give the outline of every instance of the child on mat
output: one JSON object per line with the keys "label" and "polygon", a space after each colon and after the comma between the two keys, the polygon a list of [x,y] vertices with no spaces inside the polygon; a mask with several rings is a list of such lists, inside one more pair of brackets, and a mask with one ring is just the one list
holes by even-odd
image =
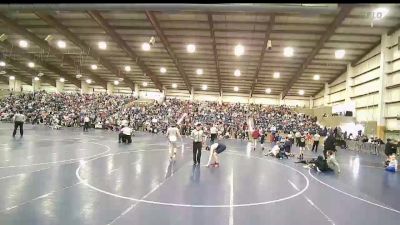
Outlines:
{"label": "child on mat", "polygon": [[391,156],[390,154],[389,160],[384,164],[386,164],[385,167],[386,167],[385,170],[391,172],[396,172],[398,168],[398,162],[396,158],[396,156],[397,155],[393,154]]}
{"label": "child on mat", "polygon": [[[226,150],[226,145],[221,143],[215,143],[208,147],[207,145],[206,150],[210,151],[209,161],[208,162],[207,167],[219,167],[219,163],[218,154],[219,154]],[[212,159],[214,159],[214,163],[210,164],[210,163]]]}

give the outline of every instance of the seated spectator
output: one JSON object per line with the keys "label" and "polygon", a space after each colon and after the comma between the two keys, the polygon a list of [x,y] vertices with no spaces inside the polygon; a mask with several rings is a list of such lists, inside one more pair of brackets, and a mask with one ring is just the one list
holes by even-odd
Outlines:
{"label": "seated spectator", "polygon": [[398,169],[398,162],[396,158],[396,156],[397,155],[393,154],[389,156],[389,161],[388,159],[385,163],[385,170],[391,172],[396,172]]}

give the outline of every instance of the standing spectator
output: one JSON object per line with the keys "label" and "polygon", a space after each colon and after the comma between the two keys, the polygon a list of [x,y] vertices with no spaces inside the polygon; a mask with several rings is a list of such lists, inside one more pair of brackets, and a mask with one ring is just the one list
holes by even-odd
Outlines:
{"label": "standing spectator", "polygon": [[216,137],[217,139],[218,130],[215,124],[214,123],[210,129],[210,145],[214,144],[215,142]]}
{"label": "standing spectator", "polygon": [[313,144],[311,152],[312,150],[313,152],[315,147],[315,153],[317,153],[319,143],[320,135],[317,133],[315,133],[313,137]]}
{"label": "standing spectator", "polygon": [[14,123],[14,126],[13,137],[15,137],[18,127],[20,128],[20,134],[22,138],[23,136],[23,125],[25,121],[26,117],[23,114],[22,110],[20,111],[14,115],[13,119]]}
{"label": "standing spectator", "polygon": [[200,165],[201,155],[203,139],[203,130],[201,130],[201,123],[197,123],[196,125],[196,129],[191,132],[191,136],[193,140],[193,165]]}
{"label": "standing spectator", "polygon": [[253,149],[255,152],[256,148],[258,139],[260,136],[260,132],[256,126],[254,130],[252,133],[253,142],[254,146]]}
{"label": "standing spectator", "polygon": [[296,143],[296,147],[299,147],[300,140],[301,136],[301,134],[298,130],[295,134]]}

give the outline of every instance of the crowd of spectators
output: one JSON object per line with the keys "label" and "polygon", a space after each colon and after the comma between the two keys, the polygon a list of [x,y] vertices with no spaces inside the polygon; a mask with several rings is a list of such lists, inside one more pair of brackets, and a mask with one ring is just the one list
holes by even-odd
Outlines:
{"label": "crowd of spectators", "polygon": [[101,94],[55,93],[49,93],[42,91],[40,92],[8,96],[0,101],[0,111],[2,119],[10,119],[16,111],[22,110],[27,118],[27,122],[52,126],[56,125],[68,127],[77,127],[82,126],[85,117],[89,117],[91,126],[98,128],[116,130],[123,125],[132,127],[133,129],[155,133],[165,132],[171,122],[178,122],[180,130],[183,135],[189,135],[196,123],[201,123],[204,129],[209,131],[212,126],[217,126],[219,135],[228,138],[244,138],[248,137],[249,126],[256,127],[265,131],[280,131],[287,134],[299,131],[303,133],[320,133],[324,131],[317,124],[315,119],[307,115],[297,113],[291,108],[287,106],[266,106],[255,104],[234,104],[226,103],[220,104],[213,102],[196,102],[174,99],[167,99],[160,103],[156,101],[141,105],[132,104],[136,99],[132,96],[125,96]]}

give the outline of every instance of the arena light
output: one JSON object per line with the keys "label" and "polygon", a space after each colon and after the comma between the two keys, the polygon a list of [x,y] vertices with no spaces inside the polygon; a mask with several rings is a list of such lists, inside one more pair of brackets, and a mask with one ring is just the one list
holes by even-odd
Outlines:
{"label": "arena light", "polygon": [[28,67],[33,68],[35,67],[35,63],[31,62],[29,62],[28,65]]}
{"label": "arena light", "polygon": [[320,80],[320,75],[317,74],[313,76],[313,79],[316,80]]}
{"label": "arena light", "polygon": [[6,65],[7,64],[3,61],[0,61],[0,65],[1,67],[5,67]]}
{"label": "arena light", "polygon": [[92,82],[92,80],[90,79],[86,79],[86,83],[91,84]]}
{"label": "arena light", "polygon": [[238,69],[237,68],[234,72],[234,76],[238,77],[241,76],[241,71]]}
{"label": "arena light", "polygon": [[273,74],[273,78],[277,79],[280,78],[280,72],[274,72]]}
{"label": "arena light", "polygon": [[176,89],[177,88],[177,84],[175,82],[173,85],[172,83],[172,88]]}
{"label": "arena light", "polygon": [[206,85],[202,85],[202,90],[207,90],[208,88],[208,86]]}
{"label": "arena light", "polygon": [[168,72],[167,71],[165,67],[161,67],[160,70],[160,72],[164,74],[164,73]]}
{"label": "arena light", "polygon": [[235,92],[239,91],[239,87],[236,87],[235,85],[234,90]]}
{"label": "arena light", "polygon": [[60,39],[57,43],[58,48],[65,49],[66,47],[66,42],[61,40]]}
{"label": "arena light", "polygon": [[64,81],[65,83],[65,78],[60,78],[60,80],[59,81],[63,83]]}
{"label": "arena light", "polygon": [[143,86],[146,87],[148,86],[148,83],[147,82],[143,82]]}
{"label": "arena light", "polygon": [[125,66],[124,69],[126,72],[130,72],[131,71],[131,67],[129,66]]}
{"label": "arena light", "polygon": [[287,57],[292,57],[294,54],[294,49],[291,47],[285,47],[284,50],[284,56]]}
{"label": "arena light", "polygon": [[270,89],[272,88],[268,88],[264,91],[268,94],[270,94],[272,90]]}
{"label": "arena light", "polygon": [[38,77],[34,77],[34,79],[35,81],[39,81],[41,79]]}
{"label": "arena light", "polygon": [[76,77],[77,78],[81,78],[83,76],[81,74],[77,74]]}
{"label": "arena light", "polygon": [[304,95],[305,91],[304,93],[304,90],[300,90],[298,91],[299,95]]}
{"label": "arena light", "polygon": [[107,43],[103,41],[99,41],[101,42],[98,42],[98,45],[99,49],[103,50],[107,49]]}
{"label": "arena light", "polygon": [[15,76],[9,76],[9,80],[15,80]]}
{"label": "arena light", "polygon": [[239,44],[237,45],[236,45],[234,49],[234,53],[236,56],[240,56],[244,54],[244,46],[240,44]]}
{"label": "arena light", "polygon": [[97,70],[98,67],[96,66],[98,65],[92,64],[91,67],[92,70]]}
{"label": "arena light", "polygon": [[19,42],[19,46],[22,48],[27,48],[28,46],[28,42],[25,40],[20,40]]}
{"label": "arena light", "polygon": [[203,69],[196,69],[196,74],[198,75],[202,75],[203,73]]}
{"label": "arena light", "polygon": [[187,52],[192,53],[194,53],[196,50],[196,46],[193,44],[188,44],[186,48],[187,50]]}
{"label": "arena light", "polygon": [[115,80],[114,83],[114,85],[119,85],[119,81],[117,80]]}
{"label": "arena light", "polygon": [[344,58],[345,54],[346,53],[344,49],[339,49],[341,50],[336,50],[335,53],[335,57],[336,59],[340,59]]}
{"label": "arena light", "polygon": [[151,47],[149,43],[148,42],[144,42],[142,45],[142,50],[145,51],[150,51]]}

